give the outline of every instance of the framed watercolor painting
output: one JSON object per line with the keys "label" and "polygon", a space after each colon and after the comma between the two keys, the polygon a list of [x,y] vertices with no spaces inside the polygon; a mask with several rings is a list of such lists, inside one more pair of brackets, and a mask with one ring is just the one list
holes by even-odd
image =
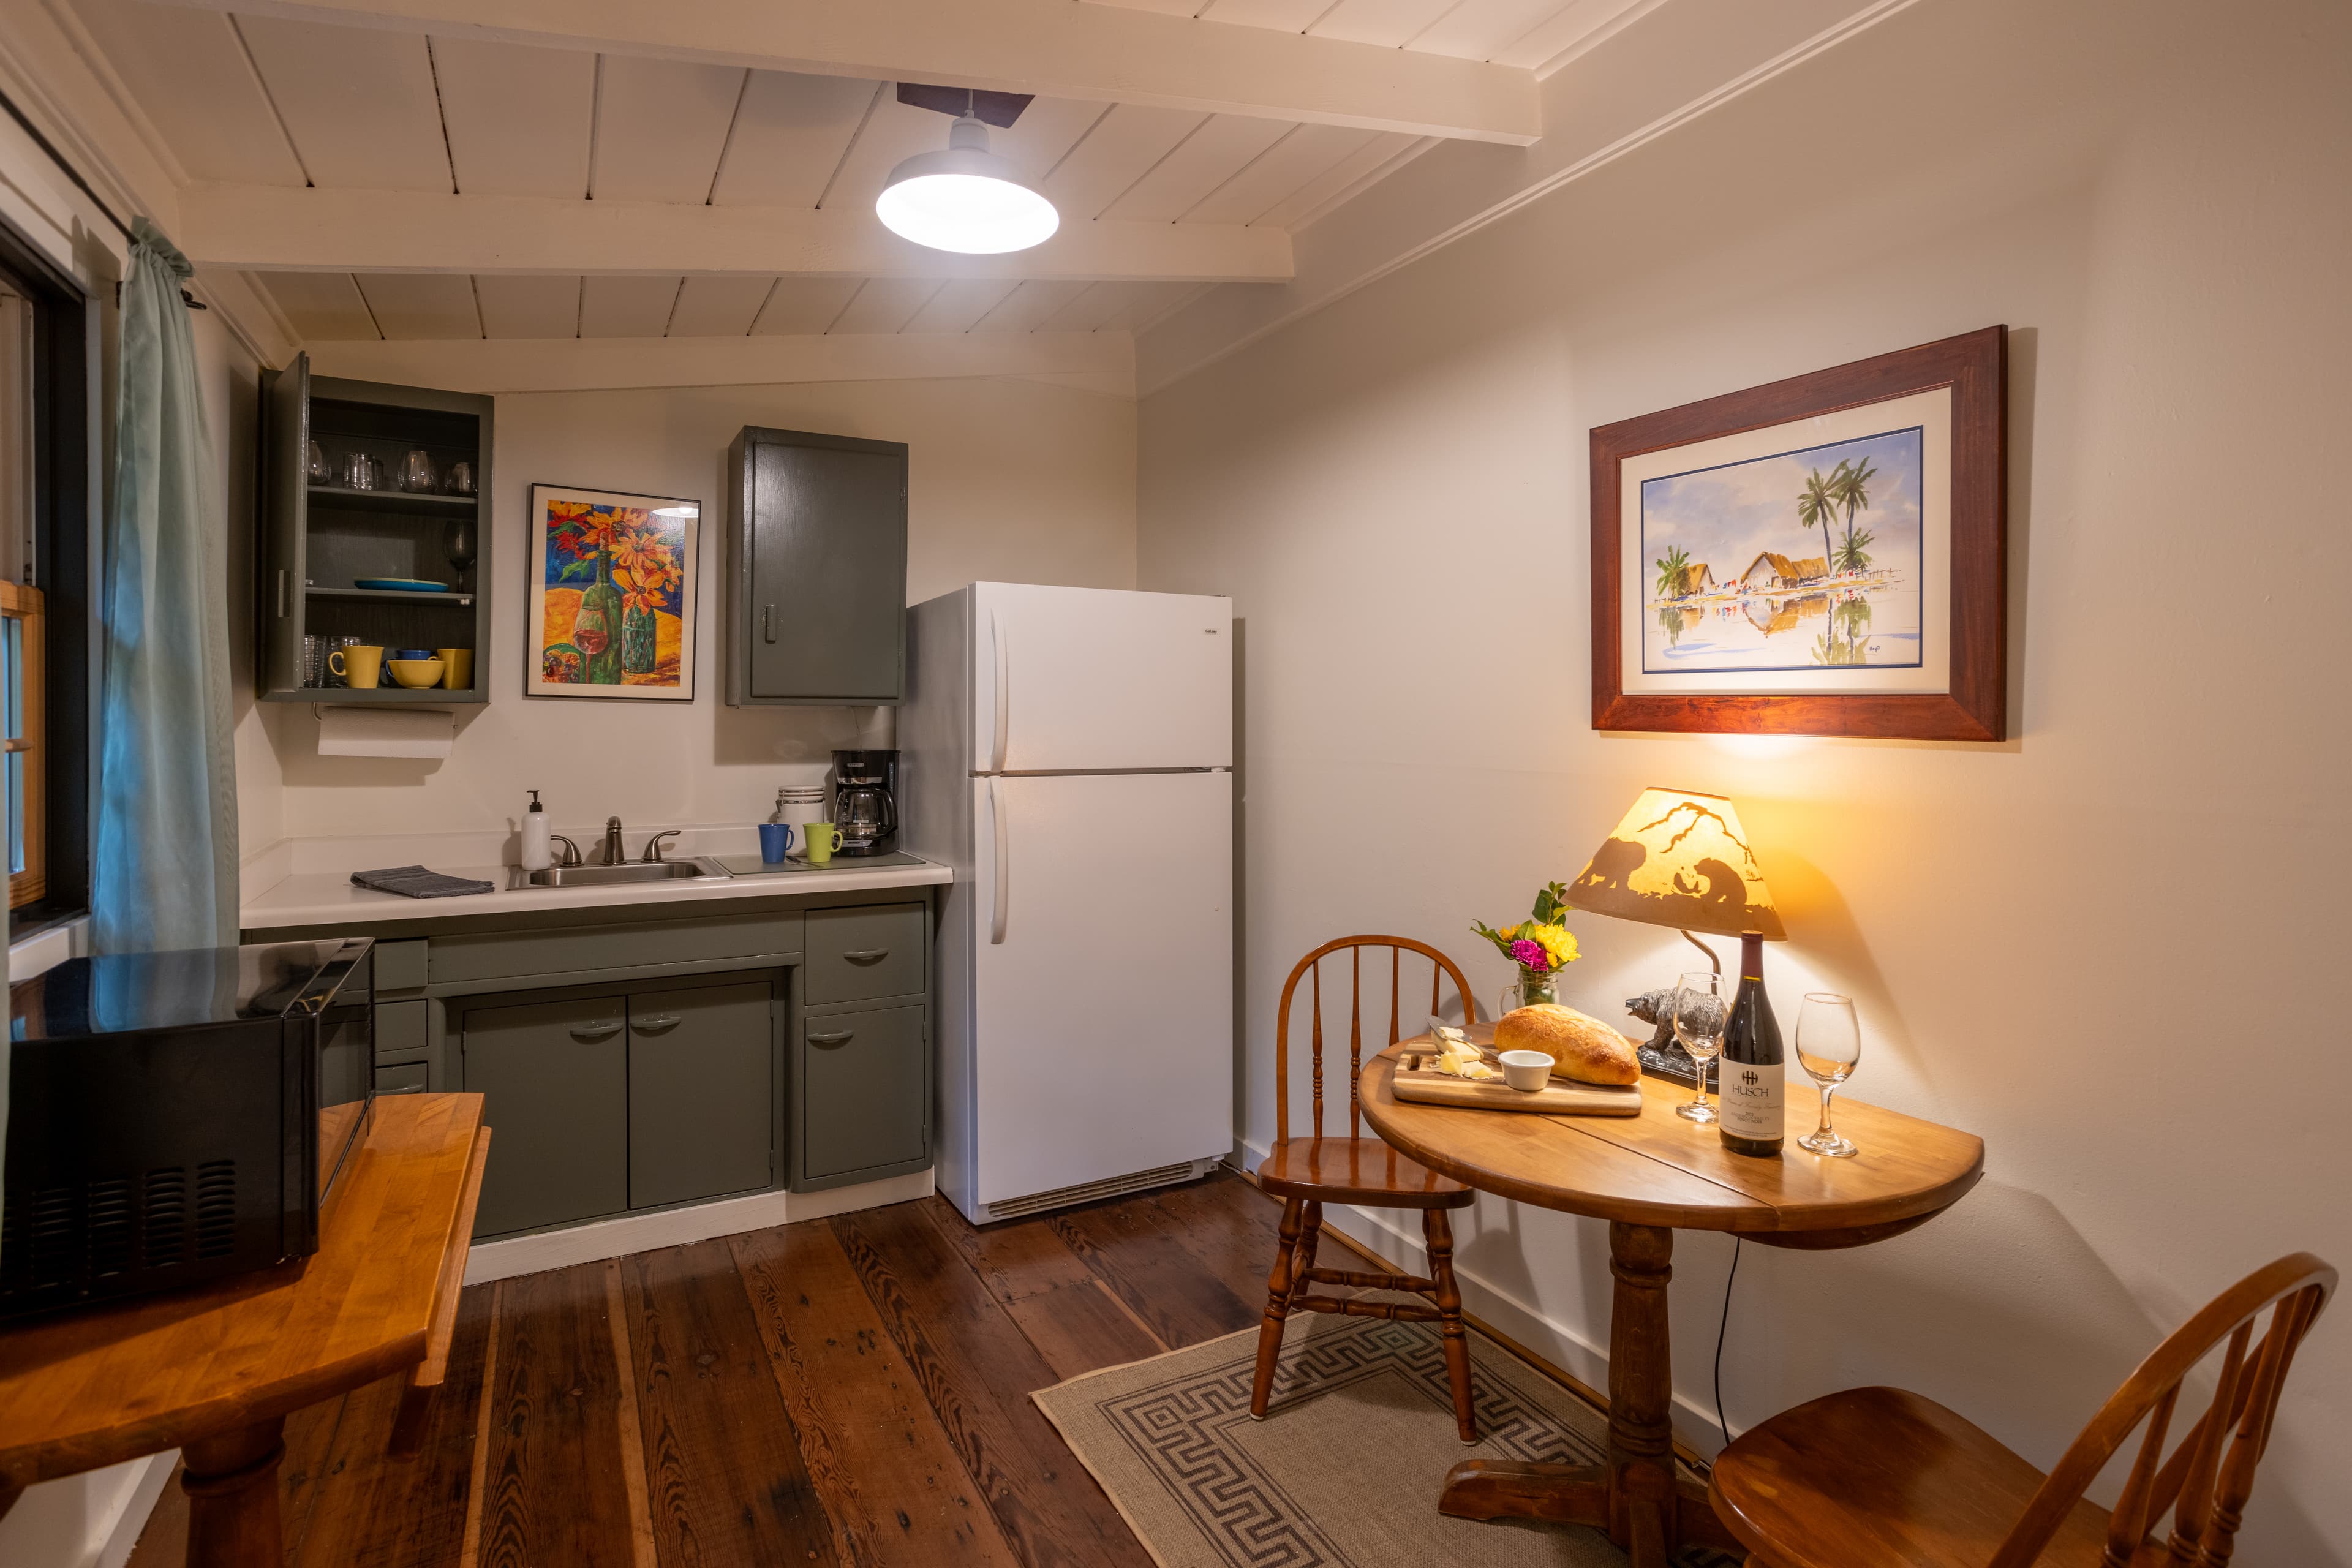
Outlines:
{"label": "framed watercolor painting", "polygon": [[699,506],[698,501],[535,484],[531,491],[526,693],[534,696],[689,701],[693,700]]}
{"label": "framed watercolor painting", "polygon": [[1764,732],[1981,741],[2004,738],[2005,327],[1998,326],[1591,430],[1593,728],[1601,730]]}

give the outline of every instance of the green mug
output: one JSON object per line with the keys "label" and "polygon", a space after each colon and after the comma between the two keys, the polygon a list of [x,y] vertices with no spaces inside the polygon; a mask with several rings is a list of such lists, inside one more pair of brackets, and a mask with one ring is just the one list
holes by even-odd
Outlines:
{"label": "green mug", "polygon": [[803,855],[810,865],[826,865],[841,845],[842,837],[837,826],[830,822],[811,822],[800,825]]}

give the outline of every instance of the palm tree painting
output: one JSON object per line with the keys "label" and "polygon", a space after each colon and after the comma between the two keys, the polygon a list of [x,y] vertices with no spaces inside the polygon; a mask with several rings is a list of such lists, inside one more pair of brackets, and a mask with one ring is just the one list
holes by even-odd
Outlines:
{"label": "palm tree painting", "polygon": [[[1824,667],[1916,667],[1920,664],[1925,431],[1915,426],[1645,479],[1640,482],[1640,556],[1655,573],[1643,581],[1652,611],[1676,610],[1643,616],[1643,669],[1658,673],[1819,670]],[[1712,575],[1692,565],[1710,562]]]}
{"label": "palm tree painting", "polygon": [[536,645],[528,690],[531,695],[630,697],[691,700],[695,562],[699,504],[696,501],[534,486],[530,624]]}

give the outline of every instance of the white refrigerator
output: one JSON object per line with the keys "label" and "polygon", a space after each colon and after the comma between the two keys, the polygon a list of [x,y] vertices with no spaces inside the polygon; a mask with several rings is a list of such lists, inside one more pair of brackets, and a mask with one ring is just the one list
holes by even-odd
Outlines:
{"label": "white refrigerator", "polygon": [[1189,1179],[1232,1151],[1233,631],[1230,599],[980,582],[909,611],[910,692],[899,717],[905,847],[954,868],[937,939],[939,1188],[975,1224]]}

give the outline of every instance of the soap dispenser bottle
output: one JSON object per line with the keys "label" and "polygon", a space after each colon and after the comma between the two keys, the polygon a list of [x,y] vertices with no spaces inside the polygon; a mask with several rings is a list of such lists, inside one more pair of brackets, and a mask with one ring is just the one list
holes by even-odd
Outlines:
{"label": "soap dispenser bottle", "polygon": [[539,790],[530,790],[531,801],[524,818],[521,837],[520,864],[525,870],[545,869],[551,865],[551,840],[549,821],[539,800]]}

